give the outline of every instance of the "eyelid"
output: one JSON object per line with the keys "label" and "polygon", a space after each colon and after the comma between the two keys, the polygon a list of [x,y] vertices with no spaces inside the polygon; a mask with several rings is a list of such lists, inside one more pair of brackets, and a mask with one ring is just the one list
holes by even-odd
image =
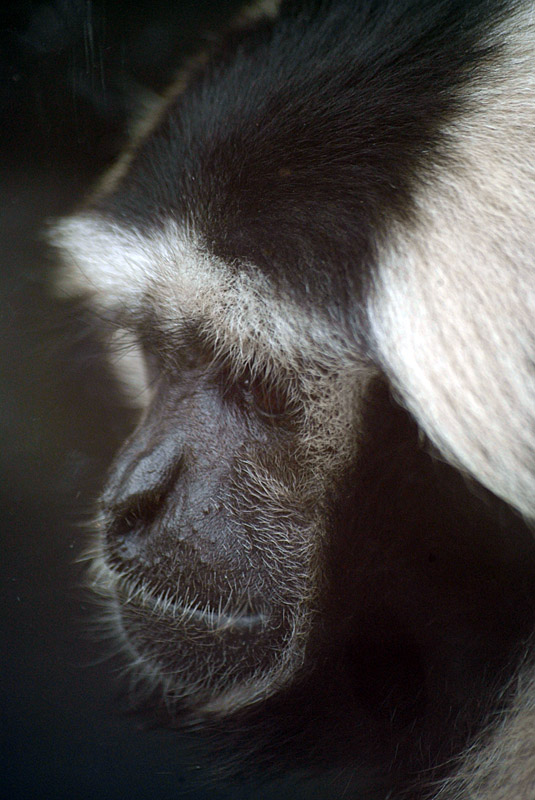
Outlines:
{"label": "eyelid", "polygon": [[[205,369],[217,378],[223,399],[247,407],[263,420],[274,423],[291,418],[297,410],[292,386],[288,376],[282,376],[281,380],[275,381],[272,375],[262,368],[242,367],[238,370],[230,357],[216,351],[212,343],[208,342],[204,336],[194,335],[194,328],[184,330],[185,335],[174,346],[169,337],[156,327],[139,324],[135,333],[122,327],[121,335],[125,336],[129,343],[135,343],[135,348],[145,366],[145,385],[147,389],[157,380],[166,374],[170,376],[193,370]],[[139,377],[136,389],[139,393]]]}
{"label": "eyelid", "polygon": [[270,376],[266,376],[261,373],[257,374],[245,373],[237,382],[244,401],[261,419],[276,423],[288,420],[295,415],[297,408],[293,387],[289,379],[276,381]]}

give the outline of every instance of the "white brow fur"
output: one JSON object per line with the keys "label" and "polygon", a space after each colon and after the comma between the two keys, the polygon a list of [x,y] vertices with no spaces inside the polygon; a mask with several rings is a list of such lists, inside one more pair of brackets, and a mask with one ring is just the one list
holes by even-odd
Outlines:
{"label": "white brow fur", "polygon": [[338,326],[331,324],[327,314],[301,308],[289,298],[276,294],[267,279],[253,265],[245,265],[242,271],[236,272],[202,248],[191,231],[187,231],[170,219],[163,229],[144,232],[125,228],[94,213],[83,212],[57,224],[53,231],[53,239],[62,252],[64,266],[58,275],[57,291],[69,296],[87,296],[98,310],[143,309],[149,297],[160,325],[172,337],[184,319],[197,321],[214,340],[214,346],[225,350],[237,366],[261,364],[264,369],[276,368],[285,371],[300,371],[304,358],[320,381],[323,375],[344,376],[348,385],[354,387],[366,371],[354,342],[343,336]]}

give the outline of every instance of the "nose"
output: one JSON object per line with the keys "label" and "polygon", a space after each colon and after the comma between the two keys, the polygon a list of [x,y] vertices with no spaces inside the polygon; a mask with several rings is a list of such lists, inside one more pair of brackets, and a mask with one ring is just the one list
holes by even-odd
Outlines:
{"label": "nose", "polygon": [[167,439],[139,453],[129,447],[119,455],[102,499],[104,511],[107,517],[106,536],[107,549],[112,561],[118,561],[125,565],[135,559],[143,561],[150,532],[156,524],[168,495],[178,479],[183,465],[183,454]]}

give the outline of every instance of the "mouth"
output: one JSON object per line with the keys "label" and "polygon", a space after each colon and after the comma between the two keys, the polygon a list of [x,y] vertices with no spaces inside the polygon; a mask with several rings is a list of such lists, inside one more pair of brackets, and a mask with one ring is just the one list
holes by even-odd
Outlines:
{"label": "mouth", "polygon": [[184,708],[199,714],[227,714],[262,700],[279,690],[301,665],[303,658],[302,638],[299,634],[304,628],[304,621],[292,615],[292,609],[256,604],[249,598],[226,596],[220,602],[212,597],[209,602],[190,587],[177,596],[177,590],[156,591],[155,587],[132,576],[118,574],[100,554],[90,566],[90,587],[108,602],[113,599],[112,622],[115,634],[134,673],[153,687],[159,686],[163,690],[166,706],[172,714],[180,715]]}
{"label": "mouth", "polygon": [[225,631],[248,632],[257,634],[270,627],[271,615],[266,608],[256,609],[250,599],[221,599],[216,608],[213,602],[203,602],[197,593],[192,592],[187,588],[181,597],[177,597],[178,591],[165,590],[159,593],[145,583],[130,577],[119,574],[109,566],[105,560],[99,558],[93,562],[91,570],[91,585],[101,591],[115,597],[120,608],[148,614],[161,621],[166,621],[174,627],[199,625],[207,632],[220,633]]}
{"label": "mouth", "polygon": [[156,594],[146,586],[114,573],[114,590],[121,607],[135,607],[154,615],[158,618],[167,619],[175,625],[199,625],[212,632],[237,631],[256,633],[267,628],[269,624],[270,616],[266,611],[254,611],[249,600],[236,602],[232,608],[229,601],[221,601],[217,610],[208,603],[203,603],[197,596],[189,598],[188,592],[179,600],[171,596],[170,590],[161,594]]}

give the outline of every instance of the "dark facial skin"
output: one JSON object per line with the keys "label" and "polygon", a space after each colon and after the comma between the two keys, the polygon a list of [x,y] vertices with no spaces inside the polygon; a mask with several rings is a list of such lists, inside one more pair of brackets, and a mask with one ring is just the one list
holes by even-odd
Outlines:
{"label": "dark facial skin", "polygon": [[176,356],[172,366],[154,366],[153,399],[138,428],[117,457],[102,498],[102,556],[113,575],[114,593],[126,634],[145,663],[176,683],[175,692],[194,693],[196,703],[211,700],[235,686],[252,685],[248,693],[263,692],[268,672],[282,681],[288,658],[293,673],[303,656],[295,641],[296,628],[304,634],[314,593],[315,551],[305,542],[316,523],[317,508],[307,508],[308,497],[282,510],[277,499],[266,496],[265,488],[256,484],[256,475],[270,469],[273,479],[287,485],[294,479],[297,415],[281,387],[246,372],[235,379],[218,359],[209,358],[189,342],[186,354]]}

